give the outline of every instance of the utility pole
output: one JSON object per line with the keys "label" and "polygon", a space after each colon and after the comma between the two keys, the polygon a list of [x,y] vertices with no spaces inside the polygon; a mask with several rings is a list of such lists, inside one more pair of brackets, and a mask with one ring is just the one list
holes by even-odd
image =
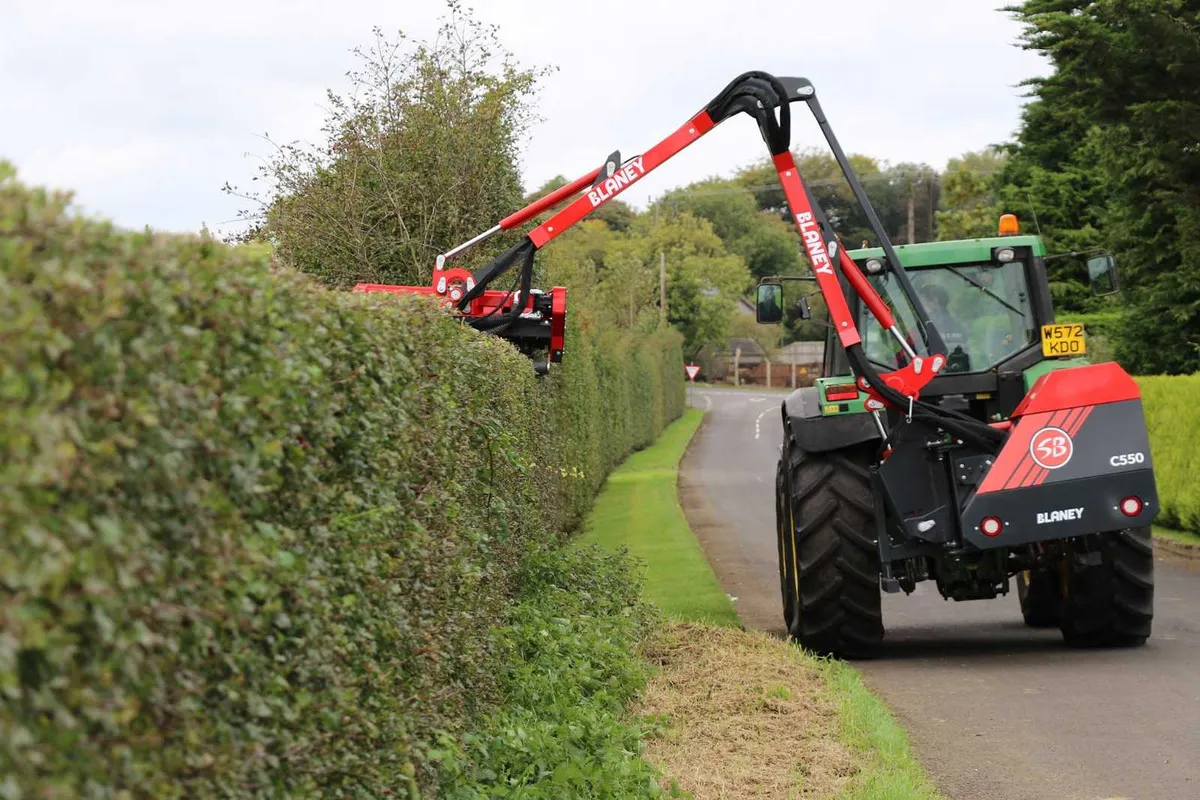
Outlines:
{"label": "utility pole", "polygon": [[934,180],[930,179],[927,183],[928,191],[927,195],[928,213],[928,222],[929,240],[932,241],[936,239],[934,228],[935,222],[934,199]]}
{"label": "utility pole", "polygon": [[665,253],[660,249],[659,279],[660,283],[660,325],[665,326],[667,322],[667,305],[666,282]]}
{"label": "utility pole", "polygon": [[911,244],[915,243],[915,178],[910,185],[910,191],[907,204],[907,242]]}

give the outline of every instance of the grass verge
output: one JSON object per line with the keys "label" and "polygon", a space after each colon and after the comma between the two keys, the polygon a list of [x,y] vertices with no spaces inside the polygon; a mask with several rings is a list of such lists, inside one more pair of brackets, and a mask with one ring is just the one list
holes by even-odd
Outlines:
{"label": "grass verge", "polygon": [[1194,532],[1182,531],[1155,526],[1151,529],[1159,548],[1168,552],[1175,556],[1190,560],[1200,560],[1200,535]]}
{"label": "grass verge", "polygon": [[875,800],[938,800],[942,798],[926,772],[913,755],[907,734],[884,703],[865,686],[859,672],[844,662],[828,659],[815,659],[792,646],[788,646],[800,659],[817,663],[833,700],[838,706],[838,738],[859,755],[859,770],[849,781],[847,796]]}
{"label": "grass verge", "polygon": [[1153,536],[1182,544],[1200,547],[1200,534],[1192,532],[1172,530],[1174,529],[1153,526]]}
{"label": "grass verge", "polygon": [[610,475],[597,499],[580,540],[582,544],[595,543],[612,550],[625,548],[644,565],[645,598],[658,607],[667,618],[703,622],[725,626],[741,626],[728,595],[723,591],[688,524],[678,501],[677,484],[678,465],[703,416],[702,412],[692,409],[668,426],[655,444],[634,454]]}
{"label": "grass verge", "polygon": [[732,604],[720,586],[678,504],[677,479],[678,464],[704,415],[691,409],[668,428],[654,445],[637,453],[611,474],[590,515],[582,543],[627,550],[644,565],[644,595],[671,620],[643,642],[640,650],[654,669],[631,712],[643,719],[645,759],[664,774],[664,789],[672,781],[696,798],[769,797],[940,798],[936,790],[913,756],[905,733],[882,702],[865,687],[857,671],[843,662],[815,658],[793,645],[759,632],[741,632]]}

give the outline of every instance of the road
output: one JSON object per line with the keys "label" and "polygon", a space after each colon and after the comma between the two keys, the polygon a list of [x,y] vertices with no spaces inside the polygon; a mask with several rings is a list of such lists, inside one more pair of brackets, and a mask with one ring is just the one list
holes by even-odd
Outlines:
{"label": "road", "polygon": [[[1156,560],[1155,620],[1152,637],[1142,649],[1078,651],[1065,648],[1057,630],[1034,630],[1023,626],[1015,591],[995,601],[944,602],[932,584],[923,582],[912,595],[884,595],[885,644],[878,659],[857,662],[868,684],[889,704],[909,732],[917,754],[947,797],[1016,800],[1134,798],[1138,800],[1200,798],[1200,566],[1160,554]],[[778,405],[787,393],[694,387],[690,403],[710,412],[682,464],[680,484],[684,510],[746,625],[782,635],[774,524],[773,480],[781,432]]]}

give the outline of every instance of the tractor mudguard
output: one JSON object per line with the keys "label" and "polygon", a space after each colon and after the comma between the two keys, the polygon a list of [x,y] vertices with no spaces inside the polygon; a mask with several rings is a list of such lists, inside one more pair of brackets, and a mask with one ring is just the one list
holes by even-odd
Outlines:
{"label": "tractor mudguard", "polygon": [[879,433],[868,414],[862,413],[822,416],[820,410],[820,400],[817,387],[804,387],[794,391],[784,400],[781,409],[785,430],[791,430],[796,446],[808,452],[825,452],[872,441],[879,442]]}

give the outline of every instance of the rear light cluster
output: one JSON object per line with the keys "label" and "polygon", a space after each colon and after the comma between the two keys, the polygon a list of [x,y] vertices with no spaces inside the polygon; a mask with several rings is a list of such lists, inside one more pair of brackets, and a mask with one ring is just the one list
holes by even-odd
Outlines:
{"label": "rear light cluster", "polygon": [[1120,512],[1128,517],[1135,517],[1142,513],[1144,506],[1143,500],[1135,496],[1130,496],[1125,498],[1120,502],[1119,507]]}
{"label": "rear light cluster", "polygon": [[828,402],[839,402],[852,401],[858,399],[859,395],[859,388],[853,383],[846,383],[844,384],[833,384],[825,386],[825,397]]}
{"label": "rear light cluster", "polygon": [[[1132,518],[1139,516],[1145,508],[1144,502],[1138,496],[1129,496],[1122,499],[1117,507],[1124,516]],[[993,538],[998,536],[1003,532],[1004,522],[999,517],[986,517],[981,520],[979,527],[980,531],[986,536]]]}

